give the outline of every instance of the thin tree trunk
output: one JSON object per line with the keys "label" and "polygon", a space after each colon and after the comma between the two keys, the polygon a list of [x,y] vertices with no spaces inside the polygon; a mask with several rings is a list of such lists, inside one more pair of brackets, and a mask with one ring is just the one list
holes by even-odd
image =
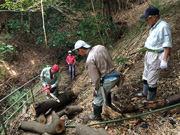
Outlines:
{"label": "thin tree trunk", "polygon": [[44,16],[43,3],[42,4],[43,0],[41,0],[41,10],[42,16],[43,26],[44,34],[46,49],[47,47],[47,40],[45,27]]}
{"label": "thin tree trunk", "polygon": [[101,39],[102,43],[103,46],[104,44],[104,42],[102,38],[98,24],[97,18],[96,17],[96,13],[94,7],[93,0],[91,0],[92,8],[95,15],[94,15],[97,27],[99,35]]}

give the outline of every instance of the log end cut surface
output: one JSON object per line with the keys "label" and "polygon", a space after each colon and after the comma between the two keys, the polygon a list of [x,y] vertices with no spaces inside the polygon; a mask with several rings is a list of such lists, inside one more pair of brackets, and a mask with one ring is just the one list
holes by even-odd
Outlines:
{"label": "log end cut surface", "polygon": [[61,120],[57,122],[56,125],[56,132],[59,133],[63,132],[65,130],[65,126],[64,121]]}

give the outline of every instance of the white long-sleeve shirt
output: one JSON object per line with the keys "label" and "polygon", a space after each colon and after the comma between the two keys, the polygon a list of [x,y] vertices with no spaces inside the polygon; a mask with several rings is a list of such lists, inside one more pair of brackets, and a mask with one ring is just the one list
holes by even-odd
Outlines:
{"label": "white long-sleeve shirt", "polygon": [[145,43],[145,47],[152,50],[156,50],[159,51],[164,50],[165,47],[171,48],[172,46],[172,40],[171,31],[170,27],[168,23],[160,19],[159,19],[157,23],[153,26],[151,27],[151,31],[150,31],[146,41]]}

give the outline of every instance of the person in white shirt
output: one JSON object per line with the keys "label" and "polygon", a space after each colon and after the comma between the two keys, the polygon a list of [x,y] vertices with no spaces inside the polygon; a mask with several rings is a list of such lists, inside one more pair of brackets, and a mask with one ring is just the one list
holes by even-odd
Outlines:
{"label": "person in white shirt", "polygon": [[160,10],[155,7],[151,7],[147,8],[145,14],[139,18],[141,19],[145,19],[145,20],[151,27],[149,34],[145,43],[146,55],[145,53],[144,63],[143,82],[143,91],[142,93],[138,93],[134,96],[141,97],[146,97],[146,100],[143,100],[139,103],[143,104],[149,101],[154,99],[156,94],[157,88],[157,81],[158,81],[161,69],[163,69],[167,68],[168,58],[170,54],[170,51],[172,47],[172,43],[171,30],[169,24],[161,19],[160,18],[159,11]]}
{"label": "person in white shirt", "polygon": [[[58,91],[59,75],[59,71],[60,67],[59,66],[55,64],[56,65],[51,66],[53,67],[48,67],[44,68],[41,72],[40,77],[42,84],[42,85],[45,89],[47,85],[48,86],[49,85],[51,89],[51,91],[49,92],[53,93],[54,96],[57,96],[58,95]],[[52,97],[50,95],[46,93],[47,100],[48,99]]]}

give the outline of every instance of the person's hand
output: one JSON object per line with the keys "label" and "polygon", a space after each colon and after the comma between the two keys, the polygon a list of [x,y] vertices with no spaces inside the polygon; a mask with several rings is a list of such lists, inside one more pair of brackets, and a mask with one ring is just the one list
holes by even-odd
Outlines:
{"label": "person's hand", "polygon": [[167,68],[167,61],[162,60],[160,66],[161,69],[163,69]]}
{"label": "person's hand", "polygon": [[45,89],[46,86],[46,83],[44,82],[43,81],[42,85]]}
{"label": "person's hand", "polygon": [[98,96],[98,91],[96,90],[93,91],[93,96],[96,97]]}
{"label": "person's hand", "polygon": [[56,85],[56,84],[54,84],[50,86],[52,87],[50,88],[54,88]]}
{"label": "person's hand", "polygon": [[70,65],[69,62],[68,65]]}

